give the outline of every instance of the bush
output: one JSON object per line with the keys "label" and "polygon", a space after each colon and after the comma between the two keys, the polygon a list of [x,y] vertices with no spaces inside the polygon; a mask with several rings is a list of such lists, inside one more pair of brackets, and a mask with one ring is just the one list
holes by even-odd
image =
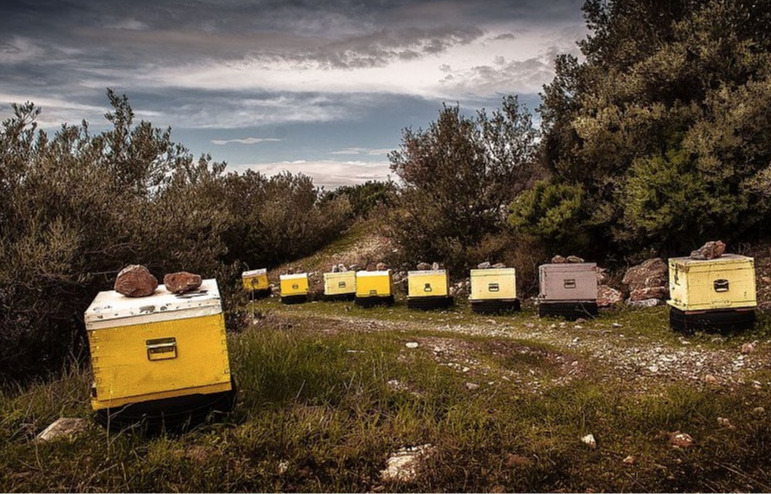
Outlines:
{"label": "bush", "polygon": [[392,170],[403,180],[391,219],[391,234],[411,264],[421,261],[442,261],[451,270],[461,271],[485,259],[476,258],[479,245],[487,236],[501,234],[506,226],[506,207],[517,194],[526,188],[540,172],[535,166],[537,132],[532,127],[530,114],[519,105],[515,96],[504,99],[502,108],[488,116],[483,110],[473,119],[461,115],[458,107],[445,107],[427,130],[404,130],[400,149],[389,155]]}

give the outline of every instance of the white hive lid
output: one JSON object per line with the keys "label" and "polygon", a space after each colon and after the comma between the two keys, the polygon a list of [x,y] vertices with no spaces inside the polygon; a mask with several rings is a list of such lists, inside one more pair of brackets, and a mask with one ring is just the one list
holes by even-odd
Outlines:
{"label": "white hive lid", "polygon": [[375,277],[388,276],[392,273],[389,269],[384,271],[357,271],[356,274],[357,277]]}
{"label": "white hive lid", "polygon": [[262,275],[267,273],[267,269],[256,269],[254,270],[246,271],[242,273],[242,278],[248,278],[257,276]]}
{"label": "white hive lid", "polygon": [[439,274],[447,274],[447,271],[443,269],[439,270],[424,270],[408,271],[408,276],[418,275]]}
{"label": "white hive lid", "polygon": [[290,274],[280,275],[280,280],[285,280],[300,279],[307,278],[309,274],[305,273],[301,273],[299,274]]}
{"label": "white hive lid", "polygon": [[113,290],[100,292],[85,312],[85,321],[88,330],[132,324],[140,324],[222,313],[220,297],[216,279],[202,280],[202,285],[198,290],[179,295],[167,291],[165,285],[159,285],[154,294],[146,297],[127,297]]}

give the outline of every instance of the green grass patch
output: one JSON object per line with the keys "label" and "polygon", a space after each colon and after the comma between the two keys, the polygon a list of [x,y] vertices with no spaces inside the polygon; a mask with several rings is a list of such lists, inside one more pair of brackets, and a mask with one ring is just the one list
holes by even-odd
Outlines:
{"label": "green grass patch", "polygon": [[[236,411],[226,422],[204,426],[186,434],[153,436],[129,433],[109,435],[97,426],[75,439],[46,444],[32,443],[32,437],[60,415],[89,417],[88,372],[74,369],[56,381],[34,385],[3,396],[0,406],[0,489],[7,491],[431,491],[534,491],[577,490],[646,491],[769,490],[771,483],[765,471],[771,455],[771,435],[766,416],[754,410],[769,403],[769,391],[748,386],[731,392],[665,381],[646,394],[636,393],[623,383],[598,382],[592,373],[594,362],[579,362],[586,372],[563,381],[573,362],[584,358],[544,343],[443,332],[440,326],[457,314],[415,313],[416,321],[435,321],[436,330],[364,331],[332,319],[313,318],[307,307],[278,308],[272,301],[260,306],[298,317],[286,319],[267,317],[248,330],[229,336],[231,360],[240,391]],[[390,453],[406,446],[432,444],[433,454],[427,457],[414,484],[383,484],[380,474]],[[620,315],[630,335],[655,336],[659,322],[634,329],[637,314]],[[669,443],[669,434],[678,429],[694,437],[694,447],[676,450]],[[406,310],[396,307],[366,312],[387,321]],[[597,439],[598,449],[589,449],[579,438],[591,432]],[[732,428],[718,424],[717,417],[729,417]],[[622,462],[628,455],[636,457],[633,465]],[[420,343],[416,349],[404,345],[413,341]],[[610,321],[601,316],[598,328]]]}

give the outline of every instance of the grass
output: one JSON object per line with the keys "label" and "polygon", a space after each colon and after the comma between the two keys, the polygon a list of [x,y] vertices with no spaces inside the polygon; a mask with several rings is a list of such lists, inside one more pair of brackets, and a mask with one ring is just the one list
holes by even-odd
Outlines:
{"label": "grass", "polygon": [[[257,306],[266,317],[242,333],[230,335],[229,346],[240,395],[236,411],[226,422],[204,426],[184,435],[146,436],[126,433],[109,435],[97,426],[75,439],[40,445],[30,440],[58,416],[88,417],[88,371],[70,368],[58,381],[40,383],[3,396],[0,405],[0,491],[328,491],[688,491],[771,490],[766,466],[771,458],[771,435],[766,417],[752,410],[770,403],[768,388],[697,388],[685,382],[664,382],[642,394],[622,382],[596,380],[604,364],[589,360],[582,352],[541,342],[443,331],[446,324],[471,324],[494,320],[497,326],[517,328],[533,320],[537,328],[553,324],[527,314],[495,319],[470,315],[463,309],[439,313],[408,312],[402,308],[343,311],[348,318],[332,318],[347,304],[311,304],[283,308],[268,299]],[[679,338],[661,334],[664,311],[630,311],[603,317],[586,325],[585,330],[602,335],[613,321],[621,321],[624,338],[663,338],[666,345],[681,345]],[[416,483],[382,483],[380,474],[390,453],[406,446],[433,445]],[[680,429],[696,440],[693,448],[676,450],[669,443],[669,433]],[[391,330],[371,331],[361,328],[360,320],[400,324]],[[734,346],[753,336],[737,336],[714,342],[705,335],[703,344]],[[598,449],[589,449],[579,438],[591,432],[597,439]],[[728,417],[735,428],[718,425],[717,417]],[[573,361],[582,372],[570,376]],[[633,465],[622,462],[629,455],[635,458]],[[419,341],[418,349],[404,346]]]}

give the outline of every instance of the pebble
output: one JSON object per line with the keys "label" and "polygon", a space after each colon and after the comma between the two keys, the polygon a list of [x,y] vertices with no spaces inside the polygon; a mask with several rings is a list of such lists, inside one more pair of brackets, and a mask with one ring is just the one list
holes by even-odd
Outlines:
{"label": "pebble", "polygon": [[765,414],[765,411],[764,407],[755,407],[752,412],[756,415],[760,415]]}
{"label": "pebble", "polygon": [[755,351],[755,345],[752,343],[744,343],[741,347],[741,353],[745,354],[749,354]]}
{"label": "pebble", "polygon": [[581,441],[592,449],[596,449],[597,444],[593,434],[587,434],[581,438]]}
{"label": "pebble", "polygon": [[415,342],[408,342],[404,345],[408,348],[414,349],[419,347],[419,343]]}
{"label": "pebble", "polygon": [[706,383],[712,384],[716,384],[718,381],[716,377],[711,374],[708,374],[704,376],[703,379]]}
{"label": "pebble", "polygon": [[465,385],[468,390],[472,391],[477,389],[481,386],[479,384],[471,382],[466,382]]}
{"label": "pebble", "polygon": [[[622,328],[623,326],[622,324],[615,322],[610,325],[614,328],[619,329],[617,328]],[[626,457],[629,458],[634,458],[632,457]]]}
{"label": "pebble", "polygon": [[670,443],[673,447],[680,448],[690,448],[693,444],[693,438],[689,434],[680,432],[681,431],[674,431],[670,436]]}
{"label": "pebble", "polygon": [[631,455],[630,455],[625,458],[624,458],[623,462],[624,464],[633,465],[635,462],[635,457]]}

